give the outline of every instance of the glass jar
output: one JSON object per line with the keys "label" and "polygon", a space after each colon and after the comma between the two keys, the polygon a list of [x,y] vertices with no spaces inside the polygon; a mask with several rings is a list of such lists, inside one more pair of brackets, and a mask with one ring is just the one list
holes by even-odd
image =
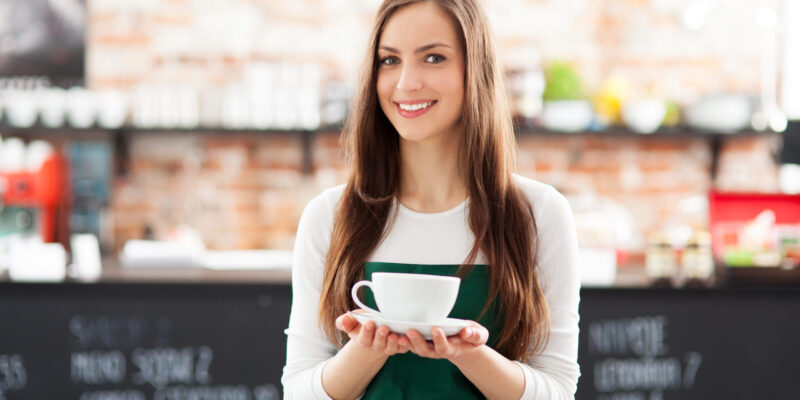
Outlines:
{"label": "glass jar", "polygon": [[645,256],[645,267],[646,273],[651,280],[654,286],[671,286],[676,276],[677,270],[676,260],[673,246],[667,235],[662,232],[654,232],[648,239],[648,245]]}
{"label": "glass jar", "polygon": [[681,264],[682,276],[687,286],[710,286],[714,280],[714,261],[711,246],[711,236],[709,232],[701,231],[693,234],[687,242],[681,257]]}

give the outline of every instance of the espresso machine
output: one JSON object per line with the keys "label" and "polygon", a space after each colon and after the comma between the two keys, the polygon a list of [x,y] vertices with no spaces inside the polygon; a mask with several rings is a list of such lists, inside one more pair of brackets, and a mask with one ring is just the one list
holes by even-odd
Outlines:
{"label": "espresso machine", "polygon": [[39,235],[44,242],[58,242],[63,240],[62,230],[65,222],[64,214],[66,197],[64,191],[66,184],[66,164],[61,156],[54,151],[43,161],[37,170],[31,170],[24,168],[10,171],[6,170],[0,171],[0,237],[17,234],[28,235]]}

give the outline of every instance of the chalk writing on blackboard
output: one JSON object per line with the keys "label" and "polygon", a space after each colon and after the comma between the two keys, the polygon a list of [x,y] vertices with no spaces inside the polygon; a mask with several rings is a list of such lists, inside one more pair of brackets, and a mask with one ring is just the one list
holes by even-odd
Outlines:
{"label": "chalk writing on blackboard", "polygon": [[145,318],[121,316],[96,316],[92,317],[80,316],[72,316],[69,321],[69,330],[72,335],[70,346],[75,350],[96,349],[116,349],[125,350],[142,345],[144,338],[150,329]]}
{"label": "chalk writing on blackboard", "polygon": [[104,315],[87,317],[89,316],[72,316],[69,321],[69,330],[71,334],[71,347],[76,350],[97,349],[112,349],[127,350],[137,347],[141,347],[147,341],[161,347],[169,346],[169,337],[172,327],[172,321],[168,318],[148,319],[136,316],[112,316]]}
{"label": "chalk writing on blackboard", "polygon": [[145,394],[137,390],[101,390],[99,391],[91,391],[85,392],[80,395],[79,400],[145,400],[146,398]]}
{"label": "chalk writing on blackboard", "polygon": [[702,354],[698,352],[688,352],[682,355],[670,355],[667,340],[668,317],[664,316],[640,316],[638,317],[602,320],[590,323],[588,327],[589,342],[588,347],[590,353],[598,357],[593,366],[594,388],[599,393],[598,400],[655,400],[663,398],[663,391],[689,390],[694,386],[695,378],[702,361]]}
{"label": "chalk writing on blackboard", "polygon": [[114,350],[110,351],[82,351],[70,353],[70,376],[73,383],[82,384],[118,384],[123,382],[125,378],[127,370],[127,363],[125,355],[120,350]]}
{"label": "chalk writing on blackboard", "polygon": [[26,386],[28,381],[23,357],[21,355],[17,354],[6,355],[0,354],[0,400],[5,399],[5,393],[23,390]]}
{"label": "chalk writing on blackboard", "polygon": [[141,384],[146,383],[158,389],[171,384],[209,384],[211,379],[209,370],[213,357],[213,350],[207,346],[201,346],[196,348],[192,347],[174,348],[134,349],[132,353],[132,360],[137,369],[132,378],[134,383]]}
{"label": "chalk writing on blackboard", "polygon": [[[69,331],[71,335],[70,378],[74,384],[87,386],[78,400],[186,400],[191,399],[218,400],[276,400],[280,398],[280,389],[274,384],[268,383],[252,387],[248,385],[214,382],[211,369],[214,358],[214,350],[210,345],[174,346],[170,336],[174,324],[167,318],[147,318],[136,316],[101,316],[74,316],[69,319]],[[18,378],[8,380],[19,387]],[[115,389],[108,389],[114,385],[120,386]]]}
{"label": "chalk writing on blackboard", "polygon": [[[150,398],[154,400],[194,400],[198,399],[209,400],[278,400],[280,396],[279,388],[273,384],[269,383],[253,387],[252,391],[247,385],[206,385],[194,386],[178,385],[156,390]],[[144,400],[148,398],[141,390],[99,390],[97,391],[88,391],[81,394],[78,400]]]}

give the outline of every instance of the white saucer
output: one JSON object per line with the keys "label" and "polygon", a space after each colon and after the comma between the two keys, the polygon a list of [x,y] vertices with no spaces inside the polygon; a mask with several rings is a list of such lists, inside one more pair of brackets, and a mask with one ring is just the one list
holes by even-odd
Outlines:
{"label": "white saucer", "polygon": [[424,337],[428,340],[432,340],[431,330],[434,326],[442,329],[447,337],[458,334],[463,328],[472,325],[469,321],[460,319],[448,318],[437,323],[427,323],[406,321],[390,320],[379,314],[368,310],[359,310],[363,312],[350,312],[359,322],[363,324],[370,320],[375,322],[376,326],[388,326],[392,332],[404,335],[408,330],[413,329],[417,330]]}

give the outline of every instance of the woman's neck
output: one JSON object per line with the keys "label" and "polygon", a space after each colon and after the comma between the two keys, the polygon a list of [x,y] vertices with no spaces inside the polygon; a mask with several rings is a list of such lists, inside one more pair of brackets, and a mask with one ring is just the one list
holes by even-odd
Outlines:
{"label": "woman's neck", "polygon": [[428,140],[420,142],[413,142],[401,139],[400,149],[401,159],[401,187],[399,195],[400,202],[406,207],[419,212],[438,212],[448,210],[463,202],[468,196],[463,175],[459,170],[459,160],[458,143],[452,140]]}

